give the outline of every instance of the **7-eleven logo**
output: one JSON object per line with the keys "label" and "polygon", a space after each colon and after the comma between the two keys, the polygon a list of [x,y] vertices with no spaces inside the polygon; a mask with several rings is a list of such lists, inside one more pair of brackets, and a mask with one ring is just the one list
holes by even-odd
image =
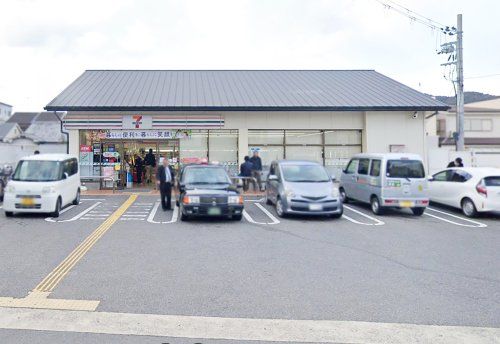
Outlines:
{"label": "7-eleven logo", "polygon": [[141,115],[135,115],[131,117],[133,118],[132,124],[136,127],[134,128],[139,129],[141,126],[143,122],[142,123],[143,116]]}

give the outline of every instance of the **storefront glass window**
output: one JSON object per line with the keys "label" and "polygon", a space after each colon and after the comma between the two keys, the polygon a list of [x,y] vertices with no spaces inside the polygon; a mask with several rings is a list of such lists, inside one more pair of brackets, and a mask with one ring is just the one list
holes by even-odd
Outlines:
{"label": "storefront glass window", "polygon": [[314,161],[322,163],[322,154],[323,146],[286,146],[286,159],[295,160],[305,160]]}
{"label": "storefront glass window", "polygon": [[237,149],[238,143],[238,130],[209,130],[209,158],[211,162],[217,162],[225,167],[231,175],[238,175],[238,153]]}
{"label": "storefront glass window", "polygon": [[325,138],[325,144],[344,145],[361,145],[361,131],[357,130],[328,130],[324,132]]}
{"label": "storefront glass window", "polygon": [[325,146],[325,166],[330,174],[334,175],[337,179],[340,178],[341,171],[347,164],[350,158],[353,154],[361,153],[361,145],[357,146]]}
{"label": "storefront glass window", "polygon": [[248,139],[249,145],[262,145],[277,144],[282,145],[284,142],[284,130],[249,130],[248,135]]}
{"label": "storefront glass window", "polygon": [[191,137],[187,138],[180,139],[180,157],[181,163],[188,163],[199,162],[199,160],[208,158],[208,130],[192,130]]}
{"label": "storefront glass window", "polygon": [[318,130],[285,130],[286,140],[286,144],[298,144],[302,145],[307,144],[317,144],[322,145],[322,131]]}

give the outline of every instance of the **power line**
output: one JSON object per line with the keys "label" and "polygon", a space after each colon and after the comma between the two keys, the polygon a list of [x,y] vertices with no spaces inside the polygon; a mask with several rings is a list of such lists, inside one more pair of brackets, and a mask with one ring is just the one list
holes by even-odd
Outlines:
{"label": "power line", "polygon": [[476,76],[466,77],[463,79],[474,79],[485,78],[497,76],[500,76],[500,73],[495,73],[497,74],[492,74],[482,75]]}
{"label": "power line", "polygon": [[408,18],[412,21],[423,25],[433,30],[441,31],[443,34],[447,34],[446,29],[449,29],[449,27],[422,15],[403,6],[391,0],[375,0],[386,8],[394,11]]}

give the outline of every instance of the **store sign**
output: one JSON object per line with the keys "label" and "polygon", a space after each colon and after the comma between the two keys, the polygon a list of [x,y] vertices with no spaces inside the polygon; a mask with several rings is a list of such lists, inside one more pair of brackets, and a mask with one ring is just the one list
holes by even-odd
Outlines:
{"label": "store sign", "polygon": [[186,130],[109,130],[104,133],[104,139],[167,139],[182,138],[186,138],[190,137],[190,131]]}
{"label": "store sign", "polygon": [[143,115],[137,114],[135,115],[124,115],[123,117],[123,121],[122,123],[123,129],[151,129],[152,127],[152,117],[147,115]]}
{"label": "store sign", "polygon": [[80,152],[92,152],[92,147],[88,145],[80,145]]}

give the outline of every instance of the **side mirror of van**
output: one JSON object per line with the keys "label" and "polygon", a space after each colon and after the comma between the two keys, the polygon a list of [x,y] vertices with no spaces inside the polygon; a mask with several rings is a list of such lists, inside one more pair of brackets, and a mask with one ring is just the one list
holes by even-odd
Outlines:
{"label": "side mirror of van", "polygon": [[268,181],[278,181],[278,177],[275,175],[269,175],[268,177]]}
{"label": "side mirror of van", "polygon": [[336,181],[336,176],[335,175],[331,175],[331,179],[333,183],[334,182]]}
{"label": "side mirror of van", "polygon": [[434,177],[430,175],[427,177],[427,180],[431,182],[434,181]]}
{"label": "side mirror of van", "polygon": [[62,177],[63,181],[64,179],[68,179],[69,177],[68,173],[66,172],[64,172]]}

